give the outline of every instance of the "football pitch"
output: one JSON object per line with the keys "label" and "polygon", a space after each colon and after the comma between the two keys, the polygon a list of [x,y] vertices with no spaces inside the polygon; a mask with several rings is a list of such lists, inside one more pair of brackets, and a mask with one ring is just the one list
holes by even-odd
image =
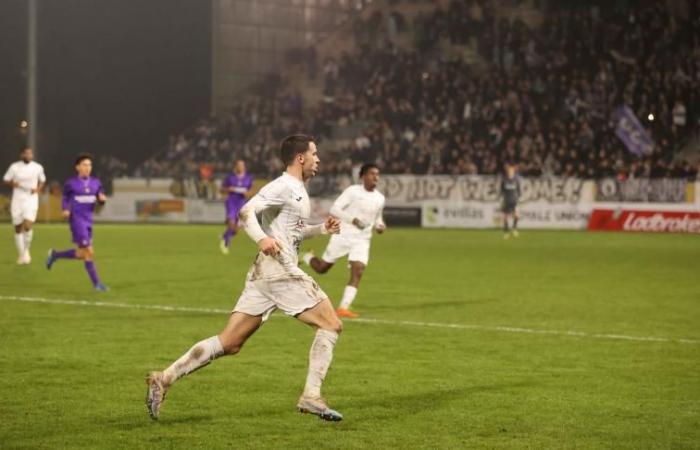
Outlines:
{"label": "football pitch", "polygon": [[[0,244],[0,448],[477,448],[698,448],[700,444],[700,236],[524,231],[518,240],[502,241],[500,231],[393,229],[373,239],[370,261],[354,305],[362,320],[346,320],[323,390],[330,405],[345,415],[344,422],[330,423],[294,410],[305,379],[312,329],[276,313],[236,356],[223,358],[181,380],[169,391],[159,422],[150,421],[144,405],[144,377],[149,370],[164,368],[197,341],[219,332],[239,294],[256,248],[244,234],[234,238],[230,257],[218,251],[219,226],[97,225],[95,231],[96,265],[110,293],[93,293],[81,262],[61,260],[48,273],[43,264],[47,249],[70,247],[66,225],[37,225],[31,266],[17,266],[10,224],[1,224],[5,231]],[[325,275],[313,275],[337,305],[348,276],[344,262]],[[302,244],[321,254],[328,239],[322,236]]]}

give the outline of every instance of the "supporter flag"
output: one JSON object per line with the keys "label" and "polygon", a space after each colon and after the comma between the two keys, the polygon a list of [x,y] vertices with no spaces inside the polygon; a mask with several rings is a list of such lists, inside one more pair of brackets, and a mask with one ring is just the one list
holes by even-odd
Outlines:
{"label": "supporter flag", "polygon": [[629,107],[625,105],[615,110],[613,114],[613,119],[615,123],[615,132],[618,138],[622,140],[625,145],[630,152],[638,156],[642,156],[651,154],[655,144],[634,113]]}

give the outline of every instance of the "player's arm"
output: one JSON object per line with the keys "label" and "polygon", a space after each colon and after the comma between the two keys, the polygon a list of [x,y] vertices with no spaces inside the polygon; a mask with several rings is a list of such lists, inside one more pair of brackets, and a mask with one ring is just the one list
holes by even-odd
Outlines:
{"label": "player's arm", "polygon": [[253,180],[251,176],[248,181],[249,181],[247,185],[244,188],[244,192],[242,192],[242,193],[246,199],[251,199]]}
{"label": "player's arm", "polygon": [[69,218],[71,213],[70,208],[70,200],[72,196],[72,190],[70,182],[65,182],[62,197],[62,214],[65,219]]}
{"label": "player's arm", "polygon": [[221,193],[226,195],[230,193],[235,192],[240,193],[240,188],[231,185],[229,177],[226,177],[222,183],[220,190]]}
{"label": "player's arm", "polygon": [[328,216],[324,222],[317,225],[305,226],[303,230],[303,234],[304,238],[312,237],[324,234],[335,234],[339,233],[340,229],[340,220],[332,216]]}
{"label": "player's arm", "polygon": [[348,213],[347,209],[351,204],[353,200],[352,187],[348,187],[335,201],[330,211],[331,215],[340,219],[344,222],[353,224],[360,229],[364,229],[367,225],[365,222],[355,217]]}
{"label": "player's arm", "polygon": [[19,183],[17,183],[14,179],[14,174],[13,165],[11,165],[6,172],[3,178],[3,182],[13,188],[19,187]]}
{"label": "player's arm", "polygon": [[101,183],[98,186],[96,197],[97,197],[97,201],[99,205],[103,205],[106,203],[107,197],[103,190]]}
{"label": "player's arm", "polygon": [[246,203],[239,213],[239,220],[247,235],[257,244],[260,251],[267,255],[276,255],[280,250],[280,244],[273,238],[267,235],[263,230],[258,220],[258,215],[268,208],[282,206],[285,201],[284,192],[285,186],[282,184],[276,184],[273,182],[264,187],[261,191]]}
{"label": "player's arm", "polygon": [[383,219],[383,211],[385,203],[383,200],[381,206],[378,210],[377,215],[375,218],[375,224],[374,228],[379,234],[383,233],[386,229],[386,225]]}
{"label": "player's arm", "polygon": [[44,172],[43,167],[41,167],[38,178],[38,183],[36,188],[32,190],[32,194],[42,192],[45,186],[46,180],[46,178]]}

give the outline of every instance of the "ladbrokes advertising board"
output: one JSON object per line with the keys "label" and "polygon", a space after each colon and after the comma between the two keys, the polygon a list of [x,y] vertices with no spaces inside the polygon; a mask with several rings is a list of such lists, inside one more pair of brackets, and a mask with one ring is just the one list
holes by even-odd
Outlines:
{"label": "ladbrokes advertising board", "polygon": [[605,231],[649,232],[664,233],[693,233],[700,234],[700,212],[683,211],[651,210],[621,209],[596,209],[592,212],[588,226],[588,230]]}

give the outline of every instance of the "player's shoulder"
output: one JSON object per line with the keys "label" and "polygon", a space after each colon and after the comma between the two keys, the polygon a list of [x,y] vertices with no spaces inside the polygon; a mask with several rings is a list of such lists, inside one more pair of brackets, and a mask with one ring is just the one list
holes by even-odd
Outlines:
{"label": "player's shoulder", "polygon": [[359,184],[352,184],[350,185],[344,189],[343,193],[354,193],[359,192],[361,187],[363,187]]}
{"label": "player's shoulder", "polygon": [[267,183],[261,188],[260,193],[264,194],[280,192],[289,189],[291,185],[291,180],[288,179],[291,178],[283,174]]}

